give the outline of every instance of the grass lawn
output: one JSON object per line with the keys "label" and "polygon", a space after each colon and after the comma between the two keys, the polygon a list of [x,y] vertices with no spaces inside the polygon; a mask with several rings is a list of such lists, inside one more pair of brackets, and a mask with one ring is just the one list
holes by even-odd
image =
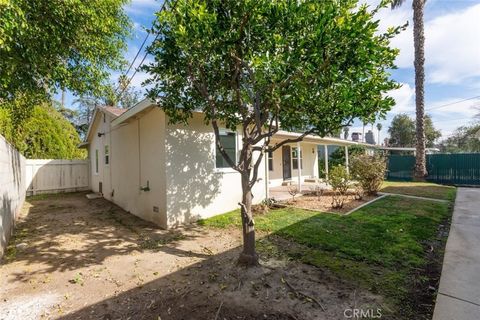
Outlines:
{"label": "grass lawn", "polygon": [[[329,270],[344,280],[355,283],[383,296],[387,311],[396,319],[424,319],[418,314],[424,314],[426,318],[432,318],[434,293],[428,291],[429,284],[436,286],[440,273],[446,234],[442,230],[448,230],[448,221],[451,216],[450,205],[446,203],[391,196],[379,200],[347,216],[315,212],[289,208],[272,210],[267,214],[255,217],[256,229],[269,234],[258,242],[258,249],[263,256],[281,255]],[[217,228],[240,227],[240,216],[237,210],[229,213],[201,221],[203,225]]]}
{"label": "grass lawn", "polygon": [[446,200],[453,201],[455,198],[456,188],[452,186],[448,186],[440,185],[432,183],[424,182],[407,182],[385,181],[382,186],[381,191],[382,192],[401,194],[430,198]]}

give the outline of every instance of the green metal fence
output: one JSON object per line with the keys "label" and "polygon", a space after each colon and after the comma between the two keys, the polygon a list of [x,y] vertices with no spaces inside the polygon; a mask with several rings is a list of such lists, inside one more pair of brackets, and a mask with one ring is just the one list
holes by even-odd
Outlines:
{"label": "green metal fence", "polygon": [[413,175],[415,163],[415,157],[408,155],[390,155],[388,158],[388,173],[387,180],[402,181],[410,181],[413,179]]}
{"label": "green metal fence", "polygon": [[[466,185],[480,185],[480,153],[472,153],[468,154],[439,154],[427,155],[427,170],[428,172],[427,181],[443,184]],[[388,174],[387,179],[392,180],[412,181],[413,177],[415,161],[414,156],[400,155],[390,155],[388,161]]]}

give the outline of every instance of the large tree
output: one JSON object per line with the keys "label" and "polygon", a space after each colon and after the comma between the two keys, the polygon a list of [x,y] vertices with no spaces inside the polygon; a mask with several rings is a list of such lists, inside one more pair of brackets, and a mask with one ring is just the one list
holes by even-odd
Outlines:
{"label": "large tree", "polygon": [[47,103],[43,103],[39,105],[32,106],[32,116],[25,120],[21,127],[12,136],[12,114],[10,110],[5,108],[0,108],[0,133],[18,150],[27,158],[40,159],[74,159],[85,158],[85,151],[78,148],[80,141],[79,135],[67,118],[52,105]]}
{"label": "large tree", "polygon": [[[415,88],[416,118],[416,146],[415,178],[422,180],[427,176],[426,161],[426,140],[425,119],[424,96],[424,91],[425,73],[424,66],[425,60],[424,45],[425,41],[424,28],[424,9],[426,0],[413,0],[412,4],[413,12],[413,27],[414,49]],[[406,0],[393,0],[392,7],[396,8],[402,5]]]}
{"label": "large tree", "polygon": [[[147,51],[154,56],[154,62],[145,68],[151,74],[149,95],[166,113],[171,123],[187,123],[194,110],[202,110],[206,122],[212,125],[218,150],[230,166],[240,173],[243,196],[240,203],[243,232],[243,249],[239,262],[247,265],[258,264],[258,258],[255,249],[254,221],[252,215],[252,188],[257,181],[259,168],[266,152],[275,150],[288,143],[300,141],[308,134],[328,135],[352,123],[354,118],[368,119],[383,114],[392,107],[393,99],[385,95],[387,91],[399,86],[389,78],[388,70],[393,68],[397,50],[390,48],[390,39],[399,32],[399,28],[389,30],[384,34],[378,34],[378,23],[366,5],[360,5],[354,0],[327,1],[255,0],[179,0],[167,4],[167,10],[159,13],[153,29],[159,35]],[[222,126],[241,133],[238,159],[231,158],[222,144],[219,131]],[[271,143],[271,138],[280,128],[280,124],[282,129],[300,132],[298,137]]]}
{"label": "large tree", "polygon": [[[126,47],[126,38],[130,32],[131,24],[123,8],[129,0],[0,0],[0,107],[9,108],[15,120],[14,126],[18,127],[28,116],[32,106],[37,105],[39,101],[48,102],[51,95],[56,92],[67,89],[76,94],[97,94],[108,82],[111,70],[118,70],[124,65],[123,52]],[[27,102],[20,106],[15,100]]]}
{"label": "large tree", "polygon": [[[398,114],[393,118],[389,128],[388,132],[390,136],[389,142],[390,146],[397,147],[414,147],[416,144],[416,138],[415,121],[406,114]],[[430,148],[434,147],[435,143],[441,136],[441,132],[434,127],[433,122],[430,116],[426,114],[425,119],[425,141],[426,147]]]}
{"label": "large tree", "polygon": [[456,129],[452,135],[445,140],[440,143],[439,145],[442,152],[455,153],[480,153],[480,124],[479,122],[469,125],[462,126]]}

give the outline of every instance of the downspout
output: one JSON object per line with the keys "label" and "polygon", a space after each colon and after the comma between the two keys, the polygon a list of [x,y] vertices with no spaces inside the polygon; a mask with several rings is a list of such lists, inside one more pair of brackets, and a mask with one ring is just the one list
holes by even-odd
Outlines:
{"label": "downspout", "polygon": [[137,118],[137,130],[138,148],[138,158],[139,178],[139,182],[138,180],[139,185],[138,190],[142,191],[141,190],[142,186],[141,179],[141,154],[140,135],[140,118]]}

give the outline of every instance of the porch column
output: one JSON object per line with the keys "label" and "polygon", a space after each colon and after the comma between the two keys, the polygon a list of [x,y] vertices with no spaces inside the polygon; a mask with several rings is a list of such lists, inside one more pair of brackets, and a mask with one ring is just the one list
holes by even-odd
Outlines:
{"label": "porch column", "polygon": [[345,145],[345,164],[347,173],[349,174],[349,156],[348,145]]}
{"label": "porch column", "polygon": [[298,171],[297,169],[298,175],[298,192],[300,193],[302,192],[301,181],[301,151],[300,142],[297,142],[297,163]]}
{"label": "porch column", "polygon": [[318,147],[319,146],[315,145],[313,153],[314,153],[313,173],[313,177],[316,179],[320,178],[319,177],[319,173],[318,162],[319,161],[318,156]]}
{"label": "porch column", "polygon": [[324,153],[325,169],[325,178],[328,179],[329,166],[328,163],[328,146],[326,145],[324,145]]}
{"label": "porch column", "polygon": [[269,175],[270,171],[269,164],[269,155],[268,151],[263,151],[263,155],[265,163],[265,199],[269,200]]}

